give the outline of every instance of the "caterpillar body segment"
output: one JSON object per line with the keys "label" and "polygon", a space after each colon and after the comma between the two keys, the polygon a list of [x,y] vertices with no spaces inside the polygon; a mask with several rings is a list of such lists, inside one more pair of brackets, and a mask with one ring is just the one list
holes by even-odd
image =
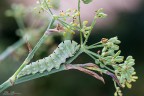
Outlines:
{"label": "caterpillar body segment", "polygon": [[66,62],[66,59],[70,57],[74,56],[75,53],[79,50],[79,46],[77,42],[69,40],[65,40],[65,41],[59,44],[57,48],[56,48],[52,54],[47,57],[46,57],[35,62],[30,63],[30,64],[25,66],[22,70],[17,76],[17,78],[21,78],[20,77],[32,74],[35,74],[39,72],[39,73],[43,73],[45,71],[50,71],[54,68],[59,69],[60,65]]}

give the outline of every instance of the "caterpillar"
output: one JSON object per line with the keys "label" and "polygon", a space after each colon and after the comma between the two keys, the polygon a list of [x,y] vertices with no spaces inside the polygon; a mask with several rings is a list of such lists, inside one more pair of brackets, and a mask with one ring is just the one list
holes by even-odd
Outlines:
{"label": "caterpillar", "polygon": [[35,74],[39,72],[39,73],[43,73],[44,71],[48,71],[48,72],[52,70],[54,68],[59,69],[60,65],[64,63],[65,63],[66,59],[73,56],[77,51],[79,48],[79,46],[77,42],[69,40],[65,40],[64,42],[60,43],[56,49],[55,48],[54,52],[47,57],[46,57],[35,62],[33,62],[25,66],[20,72],[17,76],[17,78],[31,74]]}

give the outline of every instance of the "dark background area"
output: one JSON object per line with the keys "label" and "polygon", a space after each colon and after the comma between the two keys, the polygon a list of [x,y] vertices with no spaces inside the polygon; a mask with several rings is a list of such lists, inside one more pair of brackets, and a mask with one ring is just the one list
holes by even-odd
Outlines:
{"label": "dark background area", "polygon": [[[22,94],[19,96],[112,96],[115,91],[111,78],[104,75],[105,80],[107,84],[103,84],[103,83],[88,75],[75,70],[71,70],[69,71],[65,71],[57,73],[54,74],[49,76],[40,78],[35,80],[20,84],[10,88],[9,90],[11,90]],[[120,44],[120,48],[122,51],[122,55],[126,56],[131,55],[135,58],[136,62],[135,68],[138,76],[139,78],[136,83],[133,83],[133,85],[132,89],[125,89],[123,90],[124,96],[144,96],[144,82],[143,84],[144,78],[144,56],[143,58],[144,52],[144,1],[142,0],[140,6],[140,7],[137,11],[132,13],[124,12],[119,12],[117,21],[112,27],[108,28],[95,28],[95,30],[91,36],[90,40],[89,38],[90,43],[93,43],[100,40],[104,37],[108,38],[116,36],[123,42]],[[17,25],[14,19],[5,17],[4,12],[5,10],[9,8],[10,4],[7,4],[7,2],[3,0],[1,0],[0,3],[0,13],[1,11],[0,20],[0,52],[1,52],[8,46],[12,44],[20,38],[16,36],[15,31],[17,29]],[[9,57],[4,63],[5,64],[0,65],[0,83],[4,82],[10,76],[11,76],[18,67],[19,66],[17,61],[11,61],[13,60]],[[88,56],[82,55],[74,62],[89,62],[92,60],[87,57]],[[77,37],[74,38],[77,39]]]}

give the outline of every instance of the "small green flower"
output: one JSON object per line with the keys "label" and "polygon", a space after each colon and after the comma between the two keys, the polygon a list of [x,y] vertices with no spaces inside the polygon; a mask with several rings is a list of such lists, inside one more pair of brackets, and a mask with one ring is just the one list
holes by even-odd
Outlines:
{"label": "small green flower", "polygon": [[100,8],[100,9],[96,11],[96,16],[95,17],[99,18],[103,18],[107,17],[107,14],[104,13],[102,8]]}
{"label": "small green flower", "polygon": [[118,78],[122,86],[123,87],[128,86],[126,87],[131,88],[132,84],[131,86],[131,82],[135,82],[136,80],[137,79],[139,78],[136,76],[135,77],[135,73],[136,73],[133,67],[134,63],[135,65],[134,61],[135,61],[132,56],[128,56],[124,62],[125,63],[119,64],[119,68],[115,69],[117,70],[115,71]]}
{"label": "small green flower", "polygon": [[110,42],[111,42],[115,44],[120,44],[121,43],[120,39],[119,41],[117,37],[112,37],[114,38],[111,38],[107,41]]}
{"label": "small green flower", "polygon": [[114,96],[123,96],[123,95],[119,87],[116,87],[116,93],[115,91]]}

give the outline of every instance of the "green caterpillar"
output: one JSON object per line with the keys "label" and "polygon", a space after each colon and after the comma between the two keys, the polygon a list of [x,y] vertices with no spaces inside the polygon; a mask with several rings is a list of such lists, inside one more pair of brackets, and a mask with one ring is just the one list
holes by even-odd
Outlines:
{"label": "green caterpillar", "polygon": [[59,68],[61,64],[66,62],[66,58],[72,57],[76,52],[77,50],[78,52],[79,47],[78,43],[74,41],[69,40],[65,40],[65,41],[59,44],[57,48],[58,49],[55,49],[53,53],[47,57],[46,57],[35,62],[30,63],[30,64],[25,66],[22,70],[17,76],[17,78],[19,78],[23,76],[31,74],[35,74],[39,72],[39,73],[43,73],[45,71],[50,71],[54,68],[59,69]]}

